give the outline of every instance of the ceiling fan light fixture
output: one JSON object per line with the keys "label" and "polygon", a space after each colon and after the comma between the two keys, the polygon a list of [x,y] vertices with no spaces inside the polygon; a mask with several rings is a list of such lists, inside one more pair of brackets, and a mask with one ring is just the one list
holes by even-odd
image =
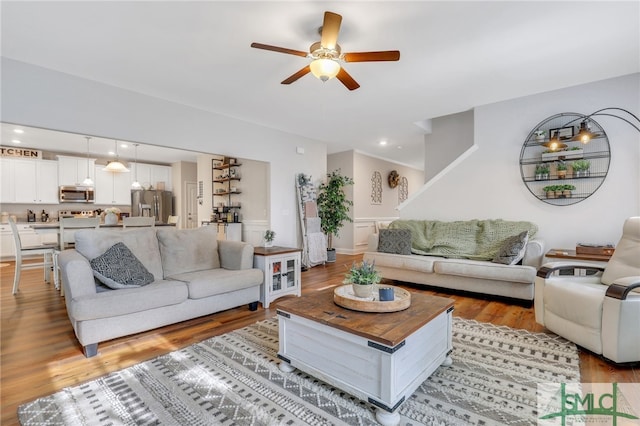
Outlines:
{"label": "ceiling fan light fixture", "polygon": [[340,70],[340,64],[336,61],[332,59],[323,58],[319,58],[311,62],[310,67],[311,73],[317,78],[324,82],[336,76]]}

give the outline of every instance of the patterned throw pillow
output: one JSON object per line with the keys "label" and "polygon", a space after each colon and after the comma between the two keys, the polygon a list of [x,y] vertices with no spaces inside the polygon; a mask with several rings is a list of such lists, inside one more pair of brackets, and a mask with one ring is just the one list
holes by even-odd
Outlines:
{"label": "patterned throw pillow", "polygon": [[113,289],[117,289],[139,287],[146,285],[154,281],[154,276],[146,268],[135,256],[124,243],[120,242],[110,247],[106,252],[90,261],[91,266],[95,277],[104,284]]}
{"label": "patterned throw pillow", "polygon": [[411,230],[407,229],[381,229],[379,237],[378,251],[380,252],[405,255],[411,255]]}
{"label": "patterned throw pillow", "polygon": [[511,265],[518,263],[524,256],[528,239],[528,231],[524,231],[517,235],[507,238],[503,243],[498,253],[492,261],[496,263]]}

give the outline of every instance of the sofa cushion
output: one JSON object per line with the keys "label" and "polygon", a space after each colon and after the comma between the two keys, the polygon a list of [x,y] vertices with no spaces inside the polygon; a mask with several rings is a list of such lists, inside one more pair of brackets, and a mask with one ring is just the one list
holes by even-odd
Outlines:
{"label": "sofa cushion", "polygon": [[404,255],[411,255],[411,231],[408,229],[381,229],[379,235],[378,251],[380,252]]}
{"label": "sofa cushion", "polygon": [[528,231],[524,231],[519,234],[508,238],[504,241],[498,253],[491,262],[509,265],[514,265],[523,259],[525,253],[528,240]]}
{"label": "sofa cushion", "polygon": [[221,268],[185,273],[172,276],[172,279],[181,281],[187,284],[190,299],[198,299],[243,289],[255,286],[259,286],[263,281],[263,272],[258,269],[228,270]]}
{"label": "sofa cushion", "polygon": [[105,285],[113,289],[140,287],[149,284],[154,281],[154,277],[133,254],[124,243],[119,242],[108,249],[105,253],[89,261],[95,277]]}
{"label": "sofa cushion", "polygon": [[528,266],[511,265],[505,265],[493,263],[485,261],[478,261],[462,259],[441,259],[434,262],[434,272],[438,274],[442,274],[482,279],[525,283],[530,284],[534,281],[536,273],[536,269]]}
{"label": "sofa cushion", "polygon": [[159,280],[163,279],[163,270],[158,243],[156,235],[156,228],[150,228],[124,229],[82,229],[75,232],[75,249],[86,258],[90,261],[99,256],[105,252],[116,243],[120,242],[124,243],[140,262],[144,265],[147,270],[153,274],[155,280]]}
{"label": "sofa cushion", "polygon": [[363,258],[369,262],[375,262],[376,267],[383,267],[404,269],[421,272],[430,273],[434,273],[434,262],[443,258],[438,257],[415,255],[400,255],[376,252],[366,252]]}
{"label": "sofa cushion", "polygon": [[209,269],[220,268],[217,239],[217,228],[212,226],[199,227],[201,228],[179,230],[174,228],[158,229],[157,234],[164,273],[165,278],[188,272],[200,271]]}
{"label": "sofa cushion", "polygon": [[75,321],[80,321],[114,317],[182,303],[188,299],[188,290],[186,284],[179,281],[168,281],[160,280],[143,287],[108,291],[73,298],[73,303],[68,304],[69,316]]}

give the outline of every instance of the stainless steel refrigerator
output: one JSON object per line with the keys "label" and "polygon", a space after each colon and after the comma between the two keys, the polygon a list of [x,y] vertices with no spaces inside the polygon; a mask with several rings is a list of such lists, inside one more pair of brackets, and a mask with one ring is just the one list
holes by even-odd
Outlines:
{"label": "stainless steel refrigerator", "polygon": [[173,197],[171,191],[155,190],[131,190],[131,215],[146,217],[154,216],[157,222],[163,223],[167,223],[169,216],[173,214]]}

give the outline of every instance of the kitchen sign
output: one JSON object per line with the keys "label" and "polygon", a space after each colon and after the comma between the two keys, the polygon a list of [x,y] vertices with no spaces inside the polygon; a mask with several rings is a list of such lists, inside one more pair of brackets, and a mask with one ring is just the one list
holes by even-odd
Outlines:
{"label": "kitchen sign", "polygon": [[14,157],[36,159],[42,159],[42,150],[24,149],[20,148],[0,147],[0,157]]}

